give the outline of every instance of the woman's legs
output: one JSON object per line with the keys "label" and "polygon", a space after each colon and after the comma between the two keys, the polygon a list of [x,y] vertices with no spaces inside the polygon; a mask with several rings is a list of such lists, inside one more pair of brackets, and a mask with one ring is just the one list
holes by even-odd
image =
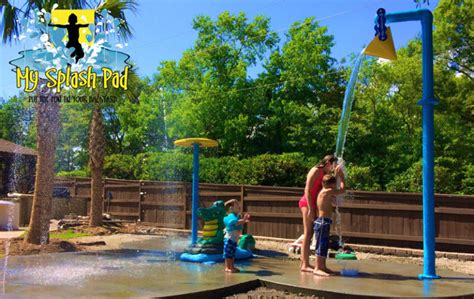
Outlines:
{"label": "woman's legs", "polygon": [[313,270],[309,262],[310,245],[313,233],[313,225],[312,221],[308,219],[307,215],[308,211],[308,207],[301,207],[302,217],[303,217],[304,237],[301,249],[301,257],[300,255],[301,262],[300,269],[304,272],[312,272]]}

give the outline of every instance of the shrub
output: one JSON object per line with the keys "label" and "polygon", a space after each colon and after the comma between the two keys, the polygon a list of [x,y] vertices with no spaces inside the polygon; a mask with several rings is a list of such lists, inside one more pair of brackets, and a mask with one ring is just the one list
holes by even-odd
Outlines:
{"label": "shrub", "polygon": [[137,164],[136,158],[130,155],[114,154],[109,156],[105,157],[103,174],[105,177],[121,179],[130,179],[132,180],[137,178],[135,171]]}
{"label": "shrub", "polygon": [[369,191],[378,191],[381,189],[379,184],[376,181],[376,177],[373,173],[370,167],[366,166],[362,166],[352,165],[348,164],[346,168],[347,170],[347,178],[346,180],[347,188],[352,190]]}
{"label": "shrub", "polygon": [[61,171],[56,174],[56,176],[63,177],[88,177],[90,176],[90,172],[89,169],[83,170],[85,169],[78,169],[80,170],[66,171]]}

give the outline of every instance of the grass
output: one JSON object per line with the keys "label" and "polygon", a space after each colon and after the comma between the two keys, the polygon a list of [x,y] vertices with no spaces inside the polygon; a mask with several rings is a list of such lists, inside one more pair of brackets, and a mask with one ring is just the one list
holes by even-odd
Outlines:
{"label": "grass", "polygon": [[72,230],[64,230],[66,231],[56,232],[51,232],[50,235],[50,239],[59,239],[66,240],[74,238],[82,237],[93,236],[92,234],[86,233],[75,232]]}

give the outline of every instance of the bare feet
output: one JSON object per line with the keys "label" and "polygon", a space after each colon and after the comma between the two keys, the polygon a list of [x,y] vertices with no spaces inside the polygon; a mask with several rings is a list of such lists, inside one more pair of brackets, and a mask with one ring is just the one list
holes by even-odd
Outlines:
{"label": "bare feet", "polygon": [[329,277],[330,275],[330,274],[325,272],[325,271],[319,269],[315,269],[313,272],[314,275],[325,277]]}
{"label": "bare feet", "polygon": [[314,268],[310,266],[306,266],[308,267],[301,267],[300,270],[302,272],[313,272],[314,270]]}
{"label": "bare feet", "polygon": [[300,271],[303,272],[313,272],[314,268],[314,267],[310,265],[306,266],[304,266],[302,260],[300,263]]}
{"label": "bare feet", "polygon": [[330,275],[334,275],[336,272],[328,268],[324,268],[323,271],[330,274]]}
{"label": "bare feet", "polygon": [[225,268],[225,270],[223,271],[230,273],[236,273],[240,272],[240,270],[236,268]]}

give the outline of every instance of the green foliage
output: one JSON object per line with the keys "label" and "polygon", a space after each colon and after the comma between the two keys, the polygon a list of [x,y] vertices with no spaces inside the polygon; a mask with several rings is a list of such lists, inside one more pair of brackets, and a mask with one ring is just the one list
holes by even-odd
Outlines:
{"label": "green foliage", "polygon": [[167,111],[168,132],[173,139],[184,138],[190,136],[205,136],[210,138],[219,139],[224,154],[248,155],[252,148],[247,138],[251,135],[258,119],[261,103],[253,98],[252,93],[253,88],[252,81],[248,77],[248,69],[264,58],[265,54],[277,44],[278,40],[277,35],[269,30],[269,18],[258,16],[249,22],[244,13],[235,15],[225,12],[218,16],[215,21],[205,16],[197,17],[193,23],[193,27],[198,33],[198,37],[193,48],[185,51],[179,62],[171,61],[163,61],[158,68],[158,73],[154,79],[153,86],[160,89],[163,101],[169,105]]}
{"label": "green foliage", "polygon": [[262,152],[278,153],[298,151],[310,156],[314,155],[321,156],[331,151],[335,143],[335,137],[331,133],[336,131],[343,96],[342,79],[342,72],[334,67],[335,60],[331,56],[331,48],[333,44],[333,37],[327,33],[327,27],[321,27],[312,17],[300,22],[295,22],[291,27],[286,35],[286,40],[281,49],[274,50],[269,59],[264,65],[266,71],[260,75],[256,83],[257,88],[255,99],[261,102],[262,108],[259,124],[252,133],[253,144],[262,145]]}
{"label": "green foliage", "polygon": [[[326,28],[311,18],[294,23],[282,37],[271,31],[269,18],[258,16],[251,21],[242,13],[235,15],[225,12],[214,18],[198,16],[192,24],[198,35],[193,47],[184,52],[178,61],[161,61],[153,78],[132,77],[126,93],[101,89],[101,95],[115,96],[119,101],[103,107],[106,142],[106,160],[104,174],[109,177],[128,179],[173,180],[192,181],[192,157],[190,149],[174,149],[173,140],[186,137],[205,137],[219,140],[219,148],[212,152],[202,151],[200,163],[200,182],[294,186],[303,186],[308,169],[326,154],[333,152],[346,82],[352,69],[338,64],[331,54],[334,40]],[[397,52],[398,61],[384,62],[367,57],[361,70],[345,146],[344,158],[348,163],[348,182],[350,189],[367,190],[420,192],[422,184],[421,150],[422,146],[421,109],[416,103],[422,96],[421,40],[415,38]],[[472,50],[472,1],[441,0],[434,13],[435,96],[440,102],[435,108],[435,192],[474,194],[474,110]],[[63,131],[59,137],[56,168],[63,175],[87,175],[87,143],[91,107],[69,104],[63,106],[61,117]],[[32,111],[21,96],[0,105],[0,137],[31,146],[35,143]],[[251,79],[249,69],[262,65],[260,74]]]}
{"label": "green foliage", "polygon": [[103,175],[107,177],[113,178],[124,179],[136,179],[137,177],[136,173],[137,169],[137,158],[133,156],[129,155],[117,154],[106,156],[104,163]]}
{"label": "green foliage", "polygon": [[65,171],[61,171],[56,174],[57,176],[62,177],[88,177],[90,176],[90,172],[89,169],[85,170],[80,169],[80,170]]}
{"label": "green foliage", "polygon": [[422,192],[422,164],[421,160],[415,163],[408,169],[404,172],[397,175],[394,178],[386,187],[387,191],[392,192]]}
{"label": "green foliage", "polygon": [[474,166],[473,164],[469,164],[465,166],[464,178],[462,180],[462,193],[467,194],[474,194]]}
{"label": "green foliage", "polygon": [[292,186],[300,186],[304,185],[307,172],[314,164],[309,162],[301,153],[284,153],[277,155],[265,154],[241,160],[234,164],[235,166],[230,169],[229,178],[229,183],[236,184],[267,185]]}
{"label": "green foliage", "polygon": [[213,158],[214,157],[200,159],[200,181],[219,184],[223,184],[230,183],[230,174],[239,164],[239,159],[235,157],[229,156],[225,156],[227,157]]}
{"label": "green foliage", "polygon": [[89,124],[93,110],[88,105],[77,103],[70,103],[66,105],[63,105],[60,112],[61,124],[61,130],[58,139],[58,145],[56,151],[56,162],[55,160],[56,171],[61,172],[74,172],[79,167],[87,165],[88,157],[87,149]]}
{"label": "green foliage", "polygon": [[5,139],[24,146],[35,148],[36,143],[35,142],[34,117],[34,111],[32,105],[27,102],[27,98],[22,93],[19,97],[15,96],[9,99],[9,101],[0,103],[0,138]]}
{"label": "green foliage", "polygon": [[[200,182],[230,184],[276,185],[287,186],[304,186],[307,171],[316,163],[316,159],[307,159],[300,153],[285,153],[278,155],[266,154],[240,160],[234,157],[208,158],[204,157],[200,158]],[[144,154],[136,157],[128,155],[115,155],[107,157],[104,171],[107,177],[165,181],[192,181],[192,154],[176,151],[174,152]]]}
{"label": "green foliage", "polygon": [[449,67],[473,79],[473,68],[474,58],[472,54],[472,48],[474,44],[473,32],[474,28],[474,4],[472,0],[440,0],[434,13],[434,25],[436,29],[433,36],[434,40],[434,48],[439,58],[445,67]]}
{"label": "green foliage", "polygon": [[[458,193],[473,194],[468,192],[472,187],[472,180],[469,179],[469,166],[468,164],[466,174],[463,173],[463,168],[456,159],[443,157],[439,157],[435,159],[435,191],[438,193],[444,193],[453,194]],[[395,177],[387,186],[387,191],[410,192],[422,192],[422,162],[421,160],[414,163],[409,169]],[[465,188],[464,189],[459,188],[462,184]],[[463,178],[465,174],[467,178]]]}
{"label": "green foliage", "polygon": [[191,181],[192,177],[192,155],[183,153],[176,151],[177,152],[161,153],[153,153],[143,158],[141,162],[143,166],[143,170],[142,174],[138,176],[140,179],[164,181]]}
{"label": "green foliage", "polygon": [[381,186],[377,183],[376,178],[373,174],[373,172],[369,166],[365,166],[347,165],[347,179],[346,184],[348,189],[352,190],[375,191],[379,191]]}

